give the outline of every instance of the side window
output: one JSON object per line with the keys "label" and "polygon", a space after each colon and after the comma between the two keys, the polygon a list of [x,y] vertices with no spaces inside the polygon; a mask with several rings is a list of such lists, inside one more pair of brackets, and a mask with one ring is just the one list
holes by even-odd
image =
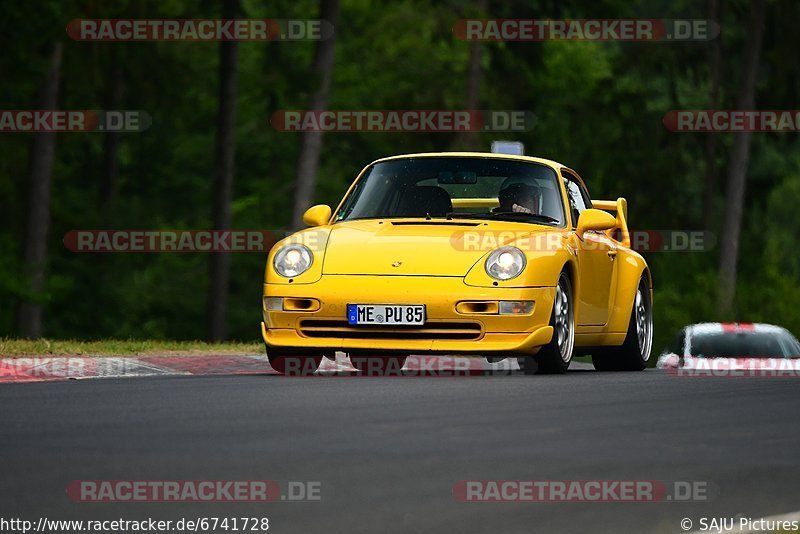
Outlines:
{"label": "side window", "polygon": [[349,216],[353,209],[355,204],[363,189],[366,182],[367,174],[360,180],[356,184],[351,193],[345,200],[336,218],[337,221],[343,220]]}
{"label": "side window", "polygon": [[564,182],[567,193],[572,221],[573,227],[577,226],[577,221],[580,214],[586,209],[591,207],[591,203],[587,192],[580,184],[575,177],[567,172],[561,171],[564,178]]}

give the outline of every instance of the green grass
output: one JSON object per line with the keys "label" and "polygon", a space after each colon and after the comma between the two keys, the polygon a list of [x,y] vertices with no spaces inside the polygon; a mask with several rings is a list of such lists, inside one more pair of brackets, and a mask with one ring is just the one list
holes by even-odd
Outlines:
{"label": "green grass", "polygon": [[234,354],[262,354],[264,345],[256,342],[246,343],[242,342],[210,343],[199,341],[122,340],[79,341],[75,340],[26,340],[2,338],[0,342],[0,357],[35,356],[126,356],[160,354],[191,355],[217,354],[221,353]]}

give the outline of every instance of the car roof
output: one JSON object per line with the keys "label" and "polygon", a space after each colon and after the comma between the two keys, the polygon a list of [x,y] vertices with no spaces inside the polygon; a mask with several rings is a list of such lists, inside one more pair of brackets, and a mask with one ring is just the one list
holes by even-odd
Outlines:
{"label": "car roof", "polygon": [[467,157],[514,160],[538,163],[547,165],[556,168],[565,168],[569,169],[567,166],[553,160],[530,156],[513,155],[487,152],[432,152],[430,153],[414,153],[397,155],[381,158],[372,162],[371,164],[398,159],[417,158],[444,157]]}
{"label": "car roof", "polygon": [[714,323],[700,323],[687,326],[686,330],[689,335],[694,335],[720,333],[735,333],[748,332],[771,333],[783,333],[787,330],[780,326],[762,323],[722,323],[716,322]]}

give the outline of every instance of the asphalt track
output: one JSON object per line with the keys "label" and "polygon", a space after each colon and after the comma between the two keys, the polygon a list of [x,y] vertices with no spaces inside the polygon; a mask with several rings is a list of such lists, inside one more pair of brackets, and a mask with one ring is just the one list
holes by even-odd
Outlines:
{"label": "asphalt track", "polygon": [[[659,370],[618,374],[579,370],[560,376],[405,377],[371,378],[352,376],[289,378],[272,375],[108,379],[0,385],[0,516],[33,519],[159,519],[244,516],[270,517],[270,532],[406,532],[681,533],[681,518],[748,516],[755,518],[800,510],[800,385],[796,378],[675,377]],[[456,501],[452,489],[459,480],[688,480],[709,482],[719,493],[706,502],[643,502],[477,503]],[[72,501],[65,491],[71,480],[232,480],[321,481],[321,500],[309,502],[231,503],[82,503]]]}

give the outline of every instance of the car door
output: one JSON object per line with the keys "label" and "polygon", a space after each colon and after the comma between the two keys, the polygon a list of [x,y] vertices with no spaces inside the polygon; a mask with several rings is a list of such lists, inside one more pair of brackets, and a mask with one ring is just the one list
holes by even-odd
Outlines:
{"label": "car door", "polygon": [[[577,238],[578,246],[577,254],[578,266],[579,292],[576,296],[576,324],[580,326],[603,326],[608,322],[610,305],[613,297],[617,248],[614,242],[601,232],[588,231],[584,234],[583,239]],[[580,213],[591,207],[591,201],[585,188],[579,180],[569,172],[561,170],[568,199],[573,230],[576,226]]]}

